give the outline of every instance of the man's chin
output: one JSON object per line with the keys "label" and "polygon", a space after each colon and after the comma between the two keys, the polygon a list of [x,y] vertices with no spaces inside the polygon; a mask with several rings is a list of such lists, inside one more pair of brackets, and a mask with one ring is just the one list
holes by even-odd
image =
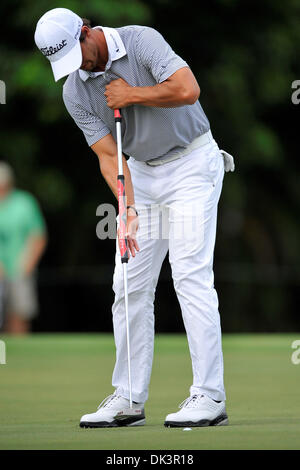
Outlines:
{"label": "man's chin", "polygon": [[95,67],[94,64],[90,64],[92,65],[88,65],[80,68],[82,70],[88,72],[93,72]]}

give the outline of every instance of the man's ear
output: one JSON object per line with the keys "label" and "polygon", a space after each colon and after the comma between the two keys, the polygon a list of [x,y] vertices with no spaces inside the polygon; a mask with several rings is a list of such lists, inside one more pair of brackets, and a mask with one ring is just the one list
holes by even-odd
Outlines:
{"label": "man's ear", "polygon": [[89,37],[90,32],[90,28],[87,26],[82,26],[81,30],[80,41],[84,41],[84,40],[88,35]]}

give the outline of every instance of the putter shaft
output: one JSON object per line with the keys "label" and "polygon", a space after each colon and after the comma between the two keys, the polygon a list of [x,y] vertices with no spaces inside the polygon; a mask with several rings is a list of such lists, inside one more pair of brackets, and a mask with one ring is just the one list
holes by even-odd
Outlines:
{"label": "putter shaft", "polygon": [[[117,141],[118,161],[118,179],[122,178],[121,179],[123,185],[123,193],[118,192],[119,204],[119,222],[123,224],[123,229],[127,230],[126,229],[126,207],[125,184],[123,170],[123,164],[121,132],[121,114],[119,110],[115,110],[114,114],[115,118],[116,126]],[[124,241],[126,244],[126,251],[125,249],[124,242],[122,249],[124,249],[126,253],[121,253],[121,259],[123,266],[124,292],[125,308],[126,324],[127,346],[128,377],[129,392],[129,396],[130,408],[132,408],[132,394],[131,371],[130,339],[129,323],[128,302],[128,292],[127,273],[128,251],[128,246],[126,242],[126,237],[125,233],[121,236],[124,236]],[[120,207],[124,212],[120,214]]]}

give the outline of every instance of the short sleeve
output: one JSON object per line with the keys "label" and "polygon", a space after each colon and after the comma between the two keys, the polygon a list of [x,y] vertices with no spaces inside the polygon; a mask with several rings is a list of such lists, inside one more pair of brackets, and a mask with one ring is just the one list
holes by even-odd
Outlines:
{"label": "short sleeve", "polygon": [[188,67],[188,64],[172,50],[170,46],[159,32],[152,28],[148,27],[144,27],[137,37],[136,47],[137,49],[137,57],[140,63],[148,69],[152,74],[157,83],[163,82],[178,70],[184,67]]}
{"label": "short sleeve", "polygon": [[63,97],[64,103],[69,113],[74,120],[77,125],[83,132],[87,142],[89,146],[94,144],[101,139],[110,133],[109,129],[101,119],[97,116],[91,113],[87,110],[81,105],[75,102],[71,99],[63,92]]}

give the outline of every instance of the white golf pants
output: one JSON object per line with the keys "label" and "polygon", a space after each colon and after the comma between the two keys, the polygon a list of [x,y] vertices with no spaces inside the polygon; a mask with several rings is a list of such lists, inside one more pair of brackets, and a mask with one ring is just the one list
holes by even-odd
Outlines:
{"label": "white golf pants", "polygon": [[[131,257],[128,263],[128,292],[131,362],[132,400],[143,404],[147,399],[152,366],[154,343],[154,299],[156,286],[163,261],[168,251],[174,286],[180,305],[191,357],[193,374],[193,383],[190,388],[190,394],[204,394],[215,400],[225,400],[225,393],[223,381],[223,362],[220,321],[217,292],[214,288],[213,257],[216,233],[217,210],[224,174],[224,162],[216,141],[212,141],[177,160],[154,167],[130,158],[128,162],[133,184],[140,225],[137,238],[140,249],[135,258]],[[117,242],[116,263],[113,282],[115,300],[112,308],[115,343],[116,347],[116,362],[111,383],[119,395],[129,399],[126,330],[126,322],[124,302],[123,268],[121,262]],[[169,315],[169,312],[160,311],[158,315]]]}

